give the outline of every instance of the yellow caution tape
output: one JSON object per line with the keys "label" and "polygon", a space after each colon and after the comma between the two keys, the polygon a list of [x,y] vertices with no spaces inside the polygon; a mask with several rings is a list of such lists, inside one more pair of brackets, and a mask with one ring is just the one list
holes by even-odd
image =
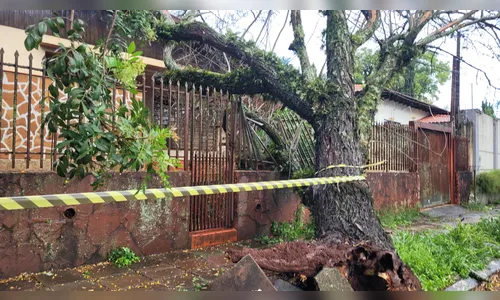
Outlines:
{"label": "yellow caution tape", "polygon": [[17,210],[33,208],[44,208],[48,207],[103,203],[153,199],[184,197],[215,194],[234,193],[289,188],[341,183],[366,180],[364,176],[341,176],[337,177],[329,177],[274,181],[245,183],[182,187],[167,189],[148,189],[143,192],[138,192],[134,190],[122,191],[111,191],[90,193],[60,194],[35,196],[0,197],[0,210]]}
{"label": "yellow caution tape", "polygon": [[322,169],[319,171],[314,174],[319,174],[319,173],[324,171],[328,169],[339,168],[351,168],[362,169],[371,167],[384,164],[387,162],[385,160],[380,162],[360,166],[345,165],[347,164],[345,164],[331,165]]}

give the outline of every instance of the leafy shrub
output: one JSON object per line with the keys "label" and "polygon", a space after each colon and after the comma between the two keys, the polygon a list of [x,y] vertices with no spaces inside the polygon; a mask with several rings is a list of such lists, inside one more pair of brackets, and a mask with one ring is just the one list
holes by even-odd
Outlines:
{"label": "leafy shrub", "polygon": [[120,248],[113,249],[110,253],[108,259],[109,261],[119,268],[127,267],[135,263],[140,261],[139,257],[137,257],[135,253],[127,247],[118,247]]}
{"label": "leafy shrub", "polygon": [[476,183],[479,188],[481,192],[488,194],[500,194],[500,170],[495,170],[491,171],[479,174],[476,179]]}
{"label": "leafy shrub", "polygon": [[409,265],[421,282],[424,290],[431,291],[441,290],[451,284],[460,277],[464,278],[469,276],[471,270],[481,270],[493,259],[500,257],[500,218],[496,219],[484,219],[476,224],[460,224],[446,233],[428,231],[415,233],[406,231],[397,232],[393,238],[395,247],[402,260]]}
{"label": "leafy shrub", "polygon": [[313,239],[315,235],[315,229],[314,224],[311,219],[309,224],[304,223],[302,219],[302,215],[305,207],[301,204],[296,211],[296,215],[293,221],[289,222],[273,222],[271,228],[271,233],[272,237],[266,236],[258,238],[257,239],[260,243],[265,244],[272,244],[297,240],[301,238],[307,240]]}

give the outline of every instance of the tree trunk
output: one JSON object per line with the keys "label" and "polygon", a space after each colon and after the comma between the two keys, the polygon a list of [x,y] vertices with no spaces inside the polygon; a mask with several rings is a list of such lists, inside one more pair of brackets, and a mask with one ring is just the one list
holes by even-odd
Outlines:
{"label": "tree trunk", "polygon": [[[356,103],[354,95],[354,67],[353,46],[350,40],[350,36],[344,11],[327,11],[327,27],[325,39],[327,50],[327,76],[333,87],[332,92],[322,106],[323,114],[317,114],[314,123],[316,146],[316,169],[319,170],[332,164],[362,165],[364,161],[359,136]],[[376,245],[386,249],[393,249],[392,241],[383,229],[373,210],[373,202],[371,194],[366,181],[346,184],[317,186],[313,190],[313,203],[312,212],[317,226],[318,234],[322,236],[334,235],[356,241],[369,240],[373,241]],[[340,168],[327,170],[321,176],[359,175],[360,170],[352,168]]]}
{"label": "tree trunk", "polygon": [[[372,196],[366,181],[350,183],[345,183],[337,185],[324,185],[318,186],[313,189],[312,213],[315,221],[319,236],[324,237],[334,235],[341,239],[346,238],[352,241],[371,241],[376,245],[384,249],[393,250],[392,240],[382,227],[380,221],[374,213]],[[340,111],[334,115],[330,115],[319,121],[315,129],[316,147],[316,168],[320,169],[326,166],[341,163],[358,166],[363,164],[362,154],[354,125],[355,115],[354,110]],[[331,169],[319,175],[321,176],[348,176],[359,175],[360,170],[351,168]]]}

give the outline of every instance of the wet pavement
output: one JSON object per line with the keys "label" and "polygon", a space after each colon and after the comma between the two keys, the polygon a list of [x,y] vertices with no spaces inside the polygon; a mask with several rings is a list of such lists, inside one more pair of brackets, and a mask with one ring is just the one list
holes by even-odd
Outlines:
{"label": "wet pavement", "polygon": [[[178,251],[144,257],[141,261],[127,268],[118,268],[107,262],[91,265],[86,265],[72,269],[56,270],[32,274],[23,274],[14,278],[0,280],[0,291],[125,291],[129,290],[142,291],[191,291],[204,290],[208,284],[234,265],[226,259],[224,253],[228,248],[241,247],[264,247],[253,241],[246,241],[237,243],[207,248],[199,250],[190,250]],[[479,222],[481,218],[500,216],[500,205],[485,212],[473,212],[456,205],[445,205],[438,207],[422,210],[426,220],[409,228],[404,229],[418,231],[427,229],[440,230],[447,230],[445,225],[454,226],[460,221],[464,223],[474,223]]]}
{"label": "wet pavement", "polygon": [[0,291],[125,291],[129,290],[142,291],[194,291],[206,289],[206,285],[235,264],[226,259],[224,253],[229,247],[260,247],[251,241],[246,241],[239,243],[207,248],[200,250],[193,250],[177,251],[163,254],[153,255],[142,258],[140,262],[133,265],[128,268],[118,268],[107,262],[91,265],[86,265],[72,269],[57,270],[31,274],[23,274],[15,278],[0,280]]}

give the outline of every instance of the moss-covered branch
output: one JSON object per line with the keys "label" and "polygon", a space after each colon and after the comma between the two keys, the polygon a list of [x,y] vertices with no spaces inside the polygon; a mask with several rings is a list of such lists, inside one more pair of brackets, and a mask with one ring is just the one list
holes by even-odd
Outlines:
{"label": "moss-covered branch", "polygon": [[378,102],[384,89],[391,80],[396,72],[409,64],[413,58],[422,53],[425,49],[419,46],[406,44],[398,48],[388,47],[381,49],[381,53],[377,69],[373,71],[367,79],[364,89],[357,95],[358,119],[358,128],[362,145],[366,148],[371,132],[371,127],[377,108]]}
{"label": "moss-covered branch", "polygon": [[[234,34],[221,35],[204,23],[196,22],[180,22],[173,25],[166,25],[158,28],[157,33],[158,39],[165,42],[172,41],[196,41],[201,42],[215,48],[240,61],[247,65],[262,82],[254,89],[258,89],[261,86],[265,87],[269,94],[278,99],[288,107],[300,115],[304,119],[309,121],[313,120],[314,113],[311,104],[300,97],[300,90],[304,85],[304,81],[298,70],[289,65],[285,65],[277,56],[272,53],[266,52],[258,48],[255,43],[242,41],[239,37]],[[252,82],[247,83],[249,89]]]}
{"label": "moss-covered branch", "polygon": [[310,64],[304,39],[304,34],[300,10],[291,10],[291,22],[292,28],[294,35],[294,39],[290,45],[288,49],[296,53],[301,65],[302,74],[307,81],[311,81],[316,75],[316,70]]}
{"label": "moss-covered branch", "polygon": [[259,127],[266,133],[276,146],[278,150],[280,150],[284,149],[285,145],[279,133],[271,124],[264,120],[262,118],[252,111],[248,110],[245,110],[245,115],[249,118],[254,120],[260,123]]}
{"label": "moss-covered branch", "polygon": [[222,74],[191,67],[186,67],[188,68],[166,71],[165,76],[170,80],[175,81],[186,82],[207,87],[211,87],[221,89],[225,92],[229,92],[233,94],[266,94],[270,92],[261,79],[249,68],[240,68],[228,73]]}

